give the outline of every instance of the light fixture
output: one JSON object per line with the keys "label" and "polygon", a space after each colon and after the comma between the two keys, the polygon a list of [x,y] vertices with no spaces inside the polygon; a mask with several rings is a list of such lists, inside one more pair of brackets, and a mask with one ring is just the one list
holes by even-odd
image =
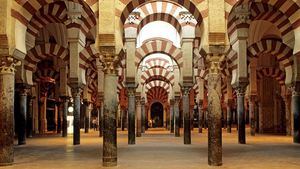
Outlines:
{"label": "light fixture", "polygon": [[71,105],[69,108],[68,106],[68,111],[69,113],[73,113],[74,109]]}

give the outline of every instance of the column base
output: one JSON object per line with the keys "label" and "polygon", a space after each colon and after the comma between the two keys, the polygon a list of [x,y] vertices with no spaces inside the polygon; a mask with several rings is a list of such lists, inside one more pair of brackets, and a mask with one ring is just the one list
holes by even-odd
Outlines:
{"label": "column base", "polygon": [[106,157],[108,158],[103,157],[103,167],[113,167],[117,166],[117,157]]}
{"label": "column base", "polygon": [[208,164],[210,166],[222,166],[222,162],[213,162],[209,161]]}

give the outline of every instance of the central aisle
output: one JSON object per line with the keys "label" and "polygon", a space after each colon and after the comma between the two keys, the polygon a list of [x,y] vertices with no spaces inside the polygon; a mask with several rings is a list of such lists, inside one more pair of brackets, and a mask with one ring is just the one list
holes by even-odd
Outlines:
{"label": "central aisle", "polygon": [[[197,129],[192,132],[192,145],[184,145],[182,137],[176,138],[167,131],[159,129],[152,129],[141,137],[137,139],[136,145],[131,146],[127,145],[127,131],[118,131],[118,167],[111,169],[198,169],[215,168],[207,166],[207,133],[201,134],[196,133]],[[72,146],[72,137],[70,136],[66,139],[56,136],[40,137],[29,139],[26,146],[16,146],[15,151],[15,164],[11,167],[5,167],[5,169],[41,169],[97,169],[102,168],[102,139],[97,136],[97,132],[92,131],[88,134],[81,133],[81,146]],[[259,169],[280,169],[284,168],[288,169],[299,168],[300,164],[300,145],[292,144],[292,138],[284,136],[258,136],[252,137],[247,134],[247,145],[238,145],[236,131],[232,134],[228,134],[223,131],[223,166],[217,169],[229,168],[232,169],[252,168]]]}

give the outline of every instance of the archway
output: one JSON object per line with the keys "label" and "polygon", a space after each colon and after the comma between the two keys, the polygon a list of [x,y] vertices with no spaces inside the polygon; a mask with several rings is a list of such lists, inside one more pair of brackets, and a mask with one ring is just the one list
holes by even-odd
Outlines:
{"label": "archway", "polygon": [[164,114],[163,110],[164,112],[163,106],[160,102],[156,102],[151,105],[151,113],[152,127],[155,128],[163,127],[164,123],[163,118],[164,120]]}

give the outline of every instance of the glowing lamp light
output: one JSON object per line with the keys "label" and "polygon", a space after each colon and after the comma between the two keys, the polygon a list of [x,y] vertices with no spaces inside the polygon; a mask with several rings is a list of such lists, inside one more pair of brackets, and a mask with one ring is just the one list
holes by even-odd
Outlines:
{"label": "glowing lamp light", "polygon": [[73,113],[74,109],[71,105],[69,108],[68,106],[68,111],[69,113]]}

